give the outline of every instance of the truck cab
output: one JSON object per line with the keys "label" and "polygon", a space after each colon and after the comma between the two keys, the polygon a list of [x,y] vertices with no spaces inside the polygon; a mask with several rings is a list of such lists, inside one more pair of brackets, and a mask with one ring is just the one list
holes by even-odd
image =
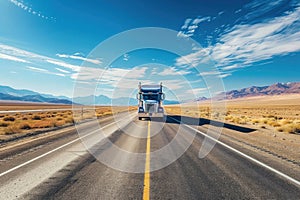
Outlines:
{"label": "truck cab", "polygon": [[139,120],[140,120],[144,118],[163,118],[165,117],[164,110],[162,106],[162,102],[165,98],[165,94],[163,93],[162,88],[163,88],[162,83],[159,85],[143,85],[139,82],[137,98],[139,102],[138,105],[138,116]]}

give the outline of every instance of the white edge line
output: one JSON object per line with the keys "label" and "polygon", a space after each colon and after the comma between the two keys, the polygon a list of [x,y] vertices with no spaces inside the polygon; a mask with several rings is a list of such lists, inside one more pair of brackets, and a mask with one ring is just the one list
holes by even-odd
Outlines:
{"label": "white edge line", "polygon": [[179,120],[172,118],[174,120],[195,131],[208,138],[223,146],[232,151],[244,157],[261,166],[269,170],[286,179],[292,182],[298,186],[299,188],[300,184],[300,181],[297,180],[287,175],[280,171],[275,169],[268,165],[246,154],[224,143],[202,132],[197,129],[185,124],[180,122]]}
{"label": "white edge line", "polygon": [[93,131],[84,136],[71,141],[65,144],[54,149],[43,154],[32,159],[14,167],[6,171],[1,173],[0,176],[1,177],[11,172],[16,170],[33,162],[50,154],[65,147],[82,139],[96,132],[114,124],[124,120],[128,118],[124,118],[124,119],[119,120],[115,122],[113,122],[104,126],[99,129]]}

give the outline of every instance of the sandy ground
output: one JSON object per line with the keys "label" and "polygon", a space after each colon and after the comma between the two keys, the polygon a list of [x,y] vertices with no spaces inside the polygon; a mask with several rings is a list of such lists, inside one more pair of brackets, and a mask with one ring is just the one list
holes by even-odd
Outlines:
{"label": "sandy ground", "polygon": [[[255,131],[249,133],[245,133],[234,130],[224,129],[221,137],[228,138],[232,141],[246,148],[252,149],[256,151],[262,152],[286,161],[300,167],[300,134],[294,134],[277,131],[277,128],[270,125],[268,123],[264,124],[250,122],[240,123],[235,123],[231,121],[225,121],[225,123],[232,124],[238,126],[246,127],[254,129]],[[288,119],[294,123],[299,123],[300,117],[300,94],[294,94],[290,95],[261,97],[251,97],[226,101],[227,113],[232,116],[237,117],[243,116],[252,120],[256,118],[265,117],[264,120],[271,120],[266,115],[275,115],[283,118],[282,120]],[[198,106],[193,103],[182,105],[192,111],[182,113],[180,114],[187,116],[194,117],[198,114],[200,116],[197,110],[204,112],[211,103],[207,101],[205,102],[200,102]],[[179,114],[177,109],[167,109],[170,114]],[[207,124],[201,126],[205,129],[214,128]],[[181,111],[186,109],[184,107]]]}

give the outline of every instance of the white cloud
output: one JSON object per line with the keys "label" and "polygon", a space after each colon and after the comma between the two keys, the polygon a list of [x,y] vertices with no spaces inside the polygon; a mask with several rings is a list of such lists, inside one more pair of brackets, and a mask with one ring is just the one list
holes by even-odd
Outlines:
{"label": "white cloud", "polygon": [[202,72],[201,71],[200,76],[206,77],[204,76],[215,76],[221,78],[225,78],[231,75],[231,73],[227,73],[218,71],[205,71],[207,72]]}
{"label": "white cloud", "polygon": [[0,44],[0,52],[11,56],[22,57],[27,59],[31,59],[42,60],[49,59],[48,57],[44,56],[34,53],[17,48],[13,47],[8,45]]}
{"label": "white cloud", "polygon": [[128,61],[130,56],[128,55],[130,54],[124,54],[123,56],[123,60],[126,61]]}
{"label": "white cloud", "polygon": [[14,4],[16,6],[24,10],[24,11],[28,11],[27,12],[37,16],[45,19],[50,19],[55,20],[57,19],[53,17],[49,17],[42,14],[41,12],[33,10],[32,6],[30,6],[23,1],[17,0],[10,0],[10,2]]}
{"label": "white cloud", "polygon": [[200,23],[206,21],[210,21],[211,19],[211,17],[198,17],[194,19],[189,18],[185,20],[184,24],[181,28],[177,35],[179,37],[190,37],[194,35],[195,31],[198,27]]}
{"label": "white cloud", "polygon": [[75,56],[75,54],[73,55],[61,54],[57,54],[55,55],[61,58],[69,58],[77,60],[81,60],[87,62],[98,65],[99,64],[100,64],[103,62],[99,59],[95,59],[87,58],[82,56],[77,53]]}
{"label": "white cloud", "polygon": [[54,73],[49,71],[49,70],[41,68],[29,66],[26,67],[26,68],[31,71],[37,72],[40,73],[49,74],[53,75],[60,76],[64,77],[66,75],[59,73]]}
{"label": "white cloud", "polygon": [[48,70],[41,68],[34,67],[30,66],[27,66],[27,68],[35,71],[42,72],[50,72]]}
{"label": "white cloud", "polygon": [[188,90],[187,89],[186,93],[193,94],[196,96],[198,96],[200,94],[207,93],[209,89],[210,88],[196,88]]}
{"label": "white cloud", "polygon": [[46,59],[46,62],[56,65],[70,69],[77,72],[80,71],[81,67],[81,66],[71,64],[61,61],[50,59]]}
{"label": "white cloud", "polygon": [[[271,18],[262,22],[254,23],[250,24],[236,25],[229,31],[223,33],[215,44],[199,50],[195,50],[195,52],[185,56],[181,57],[176,60],[176,66],[197,66],[205,62],[204,58],[209,59],[209,55],[213,59],[218,67],[223,71],[230,71],[249,66],[257,62],[270,59],[276,56],[286,55],[286,54],[300,51],[300,7],[299,5],[293,10],[285,13],[279,17]],[[226,75],[221,73],[221,77],[229,76],[230,72]]]}
{"label": "white cloud", "polygon": [[216,75],[220,75],[220,72],[216,71],[208,71],[206,72],[201,72],[200,75],[203,76],[207,76]]}
{"label": "white cloud", "polygon": [[288,4],[291,4],[292,7],[297,4],[297,1],[281,0],[263,0],[265,1],[259,0],[254,0],[244,6],[244,8],[248,10],[247,15],[246,13],[243,19],[248,20],[254,19],[266,14],[266,13],[274,11],[274,10],[282,8],[287,7]]}
{"label": "white cloud", "polygon": [[166,68],[161,72],[158,73],[156,72],[157,75],[162,76],[171,76],[186,75],[190,73],[190,72],[186,70],[179,70],[174,67],[170,67]]}
{"label": "white cloud", "polygon": [[183,66],[188,68],[191,67],[195,67],[201,63],[206,63],[209,61],[210,49],[208,48],[202,48],[204,49],[200,49],[193,53],[180,57],[176,59],[176,66]]}
{"label": "white cloud", "polygon": [[224,74],[220,74],[219,77],[220,78],[225,78],[232,75],[231,73],[222,73]]}
{"label": "white cloud", "polygon": [[69,71],[61,69],[62,68],[54,68],[57,70],[63,73],[68,73],[66,74],[71,73]]}
{"label": "white cloud", "polygon": [[25,63],[29,63],[29,62],[23,59],[19,58],[18,58],[14,56],[9,55],[0,53],[0,59],[11,60],[12,61]]}

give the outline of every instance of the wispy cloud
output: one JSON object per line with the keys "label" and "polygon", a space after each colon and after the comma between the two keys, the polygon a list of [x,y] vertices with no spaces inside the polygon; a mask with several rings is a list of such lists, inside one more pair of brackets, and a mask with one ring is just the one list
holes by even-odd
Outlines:
{"label": "wispy cloud", "polygon": [[21,49],[11,46],[3,44],[0,43],[0,53],[3,53],[8,55],[13,56],[20,58],[25,58],[30,60],[35,59],[41,60],[48,59],[48,57],[44,56],[31,52]]}
{"label": "wispy cloud", "polygon": [[252,20],[250,21],[257,19],[262,16],[267,14],[272,15],[272,13],[277,13],[272,11],[276,10],[283,10],[288,4],[288,8],[291,7],[297,6],[297,5],[299,1],[287,0],[263,0],[265,1],[258,0],[254,0],[244,6],[244,8],[247,12],[242,18],[241,20]]}
{"label": "wispy cloud", "polygon": [[187,20],[186,18],[184,25],[182,26],[180,31],[179,31],[177,36],[180,37],[190,37],[194,35],[195,31],[198,27],[201,22],[208,21],[208,23],[211,19],[211,17],[198,17],[194,19],[188,18]]}
{"label": "wispy cloud", "polygon": [[26,67],[26,68],[31,71],[32,71],[45,74],[49,74],[53,75],[60,76],[64,77],[65,76],[64,74],[51,72],[49,70],[41,68],[29,66]]}
{"label": "wispy cloud", "polygon": [[9,1],[18,7],[29,13],[45,19],[50,19],[55,21],[56,19],[57,18],[47,16],[43,14],[39,11],[33,9],[33,7],[28,4],[23,1],[19,0],[11,0]]}
{"label": "wispy cloud", "polygon": [[66,70],[59,68],[54,68],[57,70],[63,73],[65,73],[69,74],[70,72]]}
{"label": "wispy cloud", "polygon": [[162,76],[173,76],[186,75],[191,73],[190,71],[184,70],[180,70],[174,67],[167,67],[169,68],[165,68],[162,72],[157,73],[157,75]]}
{"label": "wispy cloud", "polygon": [[[235,25],[228,31],[223,33],[219,38],[215,44],[206,47],[188,55],[181,57],[176,60],[176,66],[197,66],[208,61],[204,59],[212,58],[220,69],[224,71],[232,71],[241,68],[253,65],[255,63],[273,58],[273,57],[285,55],[294,52],[300,51],[300,7],[299,3],[296,7],[292,7],[289,11],[281,14],[280,16],[268,18],[262,21],[253,23]],[[269,1],[267,3],[275,8],[280,1],[273,2]],[[225,74],[220,74],[224,77],[230,75],[230,73]],[[266,11],[263,7],[258,6],[262,8],[261,12]]]}
{"label": "wispy cloud", "polygon": [[190,94],[194,94],[195,96],[199,96],[199,94],[207,93],[209,89],[210,88],[195,88],[193,89],[187,90],[186,93]]}
{"label": "wispy cloud", "polygon": [[219,43],[212,47],[212,58],[218,62],[220,66],[225,67],[231,66],[238,62],[240,67],[243,67],[259,61],[269,59],[277,55],[283,55],[300,50],[300,25],[299,21],[300,15],[300,7],[297,7],[294,11],[286,14],[286,15],[270,20],[266,22],[247,25],[238,25],[233,28],[232,31],[222,36]]}
{"label": "wispy cloud", "polygon": [[123,56],[123,60],[126,61],[128,61],[130,56],[128,55],[130,54],[124,54]]}
{"label": "wispy cloud", "polygon": [[[94,82],[102,75],[101,81],[112,84],[116,81],[119,81],[125,74],[127,79],[134,79],[138,78],[143,77],[147,68],[143,67],[130,69],[114,68],[110,68],[106,70],[99,68],[95,68],[77,65],[71,64],[58,59],[55,59],[50,57],[27,51],[8,45],[0,44],[0,59],[6,59],[15,61],[19,62],[30,63],[34,64],[34,66],[47,66],[47,69],[36,67],[27,67],[27,69],[33,71],[43,73],[54,74],[54,75],[70,77],[71,79],[89,82]],[[87,60],[95,63],[99,63],[99,60]],[[78,57],[86,59],[78,55],[79,56],[72,56],[72,58],[78,59]],[[64,57],[63,55],[59,57]],[[56,72],[59,71],[59,73]]]}
{"label": "wispy cloud", "polygon": [[25,63],[29,63],[29,62],[23,59],[13,56],[5,54],[0,53],[0,59],[11,60],[12,61]]}
{"label": "wispy cloud", "polygon": [[46,59],[45,61],[52,64],[67,68],[72,70],[73,71],[80,71],[81,67],[81,66],[70,64],[62,61],[50,59]]}
{"label": "wispy cloud", "polygon": [[99,59],[95,59],[87,58],[82,56],[77,53],[75,56],[75,54],[73,55],[61,54],[57,54],[55,55],[61,58],[68,58],[72,59],[79,60],[95,64],[97,65],[102,63],[103,62]]}
{"label": "wispy cloud", "polygon": [[41,68],[34,67],[30,66],[27,66],[27,68],[33,70],[33,71],[44,72],[50,72],[48,70]]}
{"label": "wispy cloud", "polygon": [[198,75],[205,77],[206,76],[216,76],[220,78],[225,78],[231,75],[231,73],[227,73],[218,71],[205,71],[207,72],[202,72]]}
{"label": "wispy cloud", "polygon": [[21,49],[11,46],[3,44],[0,44],[0,59],[7,59],[19,62],[30,63],[43,64],[48,63],[66,68],[70,69],[73,71],[79,71],[81,67],[82,66],[67,63],[60,60],[54,59],[46,56],[31,52]]}

